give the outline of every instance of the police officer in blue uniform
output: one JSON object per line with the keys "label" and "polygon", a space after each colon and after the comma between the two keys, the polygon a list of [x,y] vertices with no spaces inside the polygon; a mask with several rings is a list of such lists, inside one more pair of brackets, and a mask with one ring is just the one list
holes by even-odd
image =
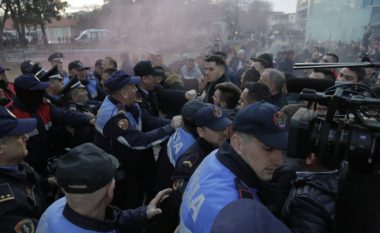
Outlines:
{"label": "police officer in blue uniform", "polygon": [[153,117],[146,111],[141,108],[135,101],[137,88],[135,84],[139,83],[140,78],[136,77],[131,77],[122,71],[117,71],[104,83],[110,94],[104,100],[98,112],[96,120],[96,127],[97,133],[94,141],[96,145],[104,149],[118,158],[121,164],[120,169],[120,178],[116,185],[115,195],[113,203],[123,209],[128,208],[134,208],[140,206],[143,201],[143,197],[147,187],[154,187],[152,175],[147,169],[147,166],[143,163],[145,154],[141,152],[161,143],[167,139],[172,134],[176,128],[180,127],[182,121],[181,117],[177,116],[170,120]]}
{"label": "police officer in blue uniform", "polygon": [[104,93],[99,84],[99,81],[93,76],[86,73],[90,68],[90,67],[85,66],[82,62],[78,60],[73,60],[75,61],[70,62],[68,66],[70,76],[68,80],[64,80],[65,85],[69,80],[70,79],[74,77],[77,77],[86,88],[88,92],[89,99],[91,100],[95,100],[102,101],[104,98]]}
{"label": "police officer in blue uniform", "polygon": [[159,157],[157,161],[157,168],[156,191],[160,190],[167,187],[171,186],[170,178],[174,170],[174,167],[178,158],[193,144],[198,137],[195,124],[194,116],[198,109],[204,105],[203,102],[196,100],[192,100],[184,104],[181,113],[183,123],[181,127],[177,128],[175,132],[171,135],[166,144],[167,145],[162,146],[160,152]]}
{"label": "police officer in blue uniform", "polygon": [[47,186],[47,182],[43,183],[37,174],[28,164],[22,160],[27,155],[26,142],[28,138],[26,134],[31,132],[36,129],[37,124],[37,120],[32,118],[24,119],[18,119],[11,114],[10,111],[0,106],[0,226],[1,232],[25,232],[34,233],[39,219],[46,207],[46,201],[42,187]]}
{"label": "police officer in blue uniform", "polygon": [[[219,150],[215,150],[204,159],[192,176],[187,186],[184,194],[180,212],[180,232],[209,232],[217,214],[229,203],[238,199],[247,198],[253,199],[260,202],[263,196],[261,194],[265,190],[266,182],[271,180],[274,172],[282,163],[283,150],[287,149],[288,138],[287,125],[287,119],[277,106],[264,102],[259,102],[248,106],[240,111],[237,115],[234,121],[234,130],[229,143],[225,142],[220,146]],[[254,219],[251,221],[258,221],[258,219]]]}
{"label": "police officer in blue uniform", "polygon": [[55,174],[58,184],[65,192],[65,196],[55,202],[45,211],[38,224],[37,233],[65,233],[70,232],[83,233],[106,232],[110,233],[123,232],[134,232],[143,228],[147,220],[161,213],[157,206],[172,190],[168,189],[162,191],[146,206],[133,210],[126,210],[122,211],[115,207],[109,205],[112,199],[115,183],[114,176],[119,165],[118,159],[108,154],[91,143],[85,143],[71,150],[66,154],[57,160],[55,167]]}
{"label": "police officer in blue uniform", "polygon": [[228,117],[226,113],[220,108],[211,104],[204,104],[201,108],[196,111],[194,117],[197,132],[199,137],[179,158],[177,162],[173,173],[171,177],[171,187],[174,189],[170,196],[161,206],[164,213],[155,220],[156,223],[151,227],[156,227],[149,232],[156,232],[154,233],[164,232],[173,232],[178,224],[178,215],[183,193],[190,178],[196,169],[206,156],[219,147],[228,137],[229,127],[232,126],[232,122]]}

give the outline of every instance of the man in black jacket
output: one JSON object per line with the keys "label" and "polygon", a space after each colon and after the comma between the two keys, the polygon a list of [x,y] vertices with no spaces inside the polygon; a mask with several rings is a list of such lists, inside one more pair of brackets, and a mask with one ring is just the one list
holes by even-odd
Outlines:
{"label": "man in black jacket", "polygon": [[[27,163],[23,162],[23,158],[27,155],[26,142],[28,138],[26,134],[36,130],[37,120],[32,118],[22,119],[18,119],[11,115],[9,111],[0,106],[0,228],[2,232],[25,232],[21,229],[35,229],[39,218],[46,207],[46,202],[44,194],[42,190],[42,182],[37,174]],[[34,230],[29,232],[34,233]]]}
{"label": "man in black jacket", "polygon": [[230,82],[230,80],[226,77],[225,72],[225,67],[226,65],[222,57],[216,55],[212,55],[206,58],[205,70],[205,72],[207,83],[205,89],[205,93],[204,102],[209,103],[213,103],[213,97],[215,90],[216,85],[220,83],[226,82]]}
{"label": "man in black jacket", "polygon": [[293,186],[283,207],[282,216],[283,221],[295,232],[302,233],[302,232],[315,233],[329,233],[335,232],[334,218],[335,212],[335,201],[338,188],[339,168],[341,160],[333,159],[333,156],[323,155],[319,152],[319,147],[316,143],[317,141],[315,138],[311,140],[311,153],[303,160],[299,160],[299,163],[304,170],[296,172],[297,176],[296,180],[292,182]]}

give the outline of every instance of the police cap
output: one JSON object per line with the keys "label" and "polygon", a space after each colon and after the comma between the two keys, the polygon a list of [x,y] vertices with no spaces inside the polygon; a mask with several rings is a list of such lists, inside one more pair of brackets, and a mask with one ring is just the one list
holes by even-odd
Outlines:
{"label": "police cap", "polygon": [[262,102],[257,102],[246,107],[239,111],[234,120],[234,130],[240,132],[252,135],[266,145],[272,148],[282,150],[287,150],[288,139],[287,118],[285,114],[278,107],[267,102],[261,101]]}
{"label": "police cap", "polygon": [[63,54],[60,52],[56,52],[52,54],[48,57],[48,61],[51,62],[54,60],[58,59],[62,60],[63,58]]}
{"label": "police cap", "polygon": [[2,138],[6,136],[16,136],[21,135],[32,132],[36,127],[37,125],[37,120],[34,118],[17,119],[9,110],[5,108],[0,106],[0,138]]}
{"label": "police cap", "polygon": [[113,178],[119,165],[119,163],[117,159],[91,143],[86,143],[72,149],[66,154],[61,157],[56,161],[55,168],[55,174],[59,186],[63,188],[66,192],[71,193],[83,194],[86,193],[92,193],[107,185]]}
{"label": "police cap", "polygon": [[232,121],[230,120],[225,112],[223,112],[221,108],[211,104],[206,104],[198,110],[194,116],[195,124],[198,127],[206,127],[212,130],[217,131],[221,131],[225,129],[228,126],[232,124]]}
{"label": "police cap", "polygon": [[134,76],[132,77],[128,75],[128,74],[121,70],[117,70],[119,71],[115,71],[108,80],[106,80],[104,84],[107,89],[112,92],[115,91],[116,91],[126,86],[126,85],[137,84],[140,82],[140,77]]}

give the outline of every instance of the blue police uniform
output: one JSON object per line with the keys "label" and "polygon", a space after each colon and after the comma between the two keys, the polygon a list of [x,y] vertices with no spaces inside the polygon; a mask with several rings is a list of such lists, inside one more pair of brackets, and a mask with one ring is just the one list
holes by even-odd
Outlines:
{"label": "blue police uniform", "polygon": [[[151,170],[148,169],[150,165],[144,164],[145,156],[154,156],[149,153],[144,153],[145,150],[161,143],[167,139],[174,132],[174,128],[169,124],[170,120],[153,117],[147,112],[140,108],[138,104],[134,104],[130,106],[123,105],[109,96],[107,96],[98,111],[96,123],[96,127],[97,133],[94,140],[95,144],[118,158],[121,164],[122,178],[116,183],[115,196],[112,203],[123,209],[128,208],[135,208],[141,205],[145,191],[155,185],[149,184],[150,180],[153,175]],[[106,84],[107,88],[112,92],[112,88],[121,88],[126,85],[139,82],[120,71],[114,73]]]}
{"label": "blue police uniform", "polygon": [[103,229],[96,231],[96,225],[91,229],[86,229],[76,225],[71,222],[64,216],[63,212],[66,205],[66,198],[61,198],[52,204],[45,212],[41,217],[36,231],[38,233],[60,233],[60,232],[64,233],[68,232],[85,233],[105,232],[112,233],[116,233],[116,230],[112,226],[107,230],[104,229],[110,224],[104,221],[105,225]]}
{"label": "blue police uniform", "polygon": [[[237,176],[216,158],[217,150],[216,150],[206,157],[191,178],[184,193],[180,213],[181,219],[180,228],[181,232],[210,232],[211,226],[218,212],[226,205],[231,202],[240,198],[236,182]],[[256,197],[257,190],[253,187],[246,186],[246,188]]]}
{"label": "blue police uniform", "polygon": [[211,233],[232,233],[236,232],[243,233],[292,233],[284,224],[271,214],[271,212],[259,202],[255,200],[247,199],[243,199],[232,202],[224,207],[219,213],[216,218],[211,230]]}
{"label": "blue police uniform", "polygon": [[36,233],[65,233],[69,232],[82,233],[92,233],[101,232],[106,233],[127,232],[132,229],[141,229],[147,220],[146,211],[146,207],[141,207],[137,209],[120,211],[120,210],[109,205],[106,210],[106,219],[102,221],[94,219],[81,215],[76,212],[68,205],[65,196],[49,206],[41,217],[36,230]]}
{"label": "blue police uniform", "polygon": [[[266,193],[268,187],[266,183],[260,180],[254,171],[233,148],[228,142],[224,142],[220,147],[218,151],[214,151],[203,160],[189,181],[184,193],[180,211],[180,232],[206,233],[211,232],[211,228],[214,221],[219,212],[228,204],[238,199],[249,198],[259,202],[266,199],[266,195],[272,193]],[[286,150],[287,140],[286,122],[282,114],[276,106],[264,102],[260,102],[251,105],[239,112],[234,121],[234,129],[235,131],[252,135],[265,144],[270,147],[279,150]],[[257,217],[251,221],[261,221]]]}
{"label": "blue police uniform", "polygon": [[174,134],[170,137],[168,142],[167,145],[167,154],[169,158],[170,163],[174,166],[175,166],[178,159],[181,156],[196,140],[192,134],[181,127],[176,130]]}

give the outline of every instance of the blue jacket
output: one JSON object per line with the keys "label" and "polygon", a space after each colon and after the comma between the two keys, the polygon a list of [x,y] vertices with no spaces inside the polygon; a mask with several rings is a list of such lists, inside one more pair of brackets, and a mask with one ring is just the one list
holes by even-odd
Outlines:
{"label": "blue jacket", "polygon": [[196,140],[191,133],[186,131],[183,127],[177,129],[173,135],[171,135],[167,144],[167,154],[169,158],[170,163],[174,166],[175,166],[178,159],[190,146],[194,144]]}
{"label": "blue jacket", "polygon": [[97,133],[95,136],[95,144],[103,149],[119,158],[121,162],[128,160],[133,159],[133,156],[138,156],[136,152],[150,148],[161,143],[167,139],[174,131],[170,124],[170,120],[153,117],[148,113],[142,109],[136,103],[132,106],[122,106],[108,96],[107,96],[98,111],[96,122],[96,127]]}
{"label": "blue jacket", "polygon": [[102,221],[90,218],[79,214],[72,209],[70,207],[67,203],[65,196],[52,204],[44,213],[40,219],[37,227],[36,232],[41,233],[66,233],[70,232],[81,233],[91,233],[100,232],[107,233],[126,232],[134,230],[141,230],[147,221],[146,211],[146,207],[142,207],[134,210],[127,210],[121,211],[114,207],[109,206],[106,210],[106,219]]}
{"label": "blue jacket", "polygon": [[[214,151],[206,157],[197,169],[191,178],[186,188],[181,206],[180,215],[180,232],[206,233],[210,232],[216,217],[221,210],[228,204],[236,200],[246,198],[253,199],[261,203],[261,198],[260,194],[265,187],[265,183],[260,180],[251,168],[234,150],[227,142],[224,142],[219,149]],[[258,211],[262,214],[264,207]],[[259,216],[255,220],[260,221]]]}

